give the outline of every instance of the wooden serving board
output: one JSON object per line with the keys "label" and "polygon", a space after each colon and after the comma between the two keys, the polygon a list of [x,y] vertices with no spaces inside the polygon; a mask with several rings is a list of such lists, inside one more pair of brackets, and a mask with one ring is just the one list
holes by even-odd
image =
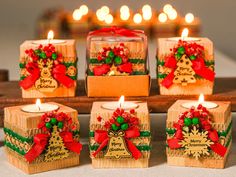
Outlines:
{"label": "wooden serving board", "polygon": [[[79,80],[76,93],[76,97],[68,98],[52,98],[40,99],[44,102],[56,102],[73,108],[78,110],[79,114],[89,114],[91,110],[93,101],[116,101],[120,98],[116,97],[103,98],[88,98],[86,95],[84,80]],[[150,96],[146,97],[132,97],[126,98],[126,100],[137,101],[143,101],[147,102],[149,107],[150,113],[166,113],[168,109],[176,100],[181,99],[187,99],[198,100],[198,95],[192,96],[175,96],[159,95],[159,93],[156,79],[152,79],[152,84],[150,92]],[[21,91],[17,81],[12,81],[10,82],[4,82],[0,83],[0,127],[4,126],[3,125],[3,111],[4,107],[20,105],[32,103],[35,103],[35,99],[26,99],[21,97]],[[230,101],[232,105],[232,111],[236,111],[236,77],[232,78],[217,78],[215,82],[214,94],[209,96],[205,96],[206,100],[215,101]]]}

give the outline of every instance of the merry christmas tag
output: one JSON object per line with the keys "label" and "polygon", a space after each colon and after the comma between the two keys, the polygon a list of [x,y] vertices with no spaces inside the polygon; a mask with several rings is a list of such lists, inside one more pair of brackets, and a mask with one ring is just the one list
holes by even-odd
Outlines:
{"label": "merry christmas tag", "polygon": [[184,54],[180,59],[177,64],[177,67],[174,73],[175,77],[174,76],[173,83],[183,84],[181,85],[185,86],[189,83],[195,83],[196,81],[195,76],[194,78],[195,73],[193,69],[192,68],[192,63],[188,56]]}
{"label": "merry christmas tag", "polygon": [[201,156],[204,155],[209,155],[209,149],[208,149],[213,143],[208,138],[208,131],[199,132],[199,130],[194,126],[191,132],[185,133],[187,132],[183,132],[183,135],[184,139],[179,143],[185,148],[184,150],[184,154],[187,155],[191,155],[197,159]]}
{"label": "merry christmas tag", "polygon": [[108,143],[107,150],[104,156],[104,157],[109,158],[119,159],[122,158],[127,158],[132,157],[132,154],[128,151],[124,137],[125,134],[124,131],[112,132],[114,131],[109,131],[108,134],[109,138],[110,138]]}
{"label": "merry christmas tag", "polygon": [[53,78],[51,73],[53,65],[53,60],[48,59],[46,63],[42,60],[42,59],[38,61],[38,65],[40,69],[40,77],[35,83],[35,88],[41,92],[53,92],[58,86],[58,85],[57,81]]}

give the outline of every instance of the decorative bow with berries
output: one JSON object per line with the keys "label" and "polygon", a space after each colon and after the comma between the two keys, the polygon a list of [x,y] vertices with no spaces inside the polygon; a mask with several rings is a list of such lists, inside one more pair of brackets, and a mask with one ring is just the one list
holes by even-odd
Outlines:
{"label": "decorative bow with berries", "polygon": [[[66,75],[67,70],[66,66],[63,63],[63,58],[61,54],[56,52],[55,47],[55,46],[51,44],[45,45],[47,46],[39,45],[36,50],[32,49],[26,50],[25,52],[28,56],[30,58],[26,65],[25,66],[26,69],[28,74],[24,79],[20,81],[20,85],[23,89],[27,89],[31,88],[40,77],[40,68],[38,63],[44,64],[46,68],[46,66],[48,61],[53,61],[52,64],[52,68],[51,73],[52,77],[58,81],[60,83],[68,88],[74,86],[74,79],[76,79],[77,78],[71,79],[74,77],[70,77]],[[76,68],[72,68],[70,69],[76,70]],[[76,73],[77,72],[73,73],[76,74]]]}
{"label": "decorative bow with berries", "polygon": [[[95,140],[99,145],[98,149],[93,153],[94,158],[108,143],[109,141],[109,134],[108,134],[110,131],[117,132],[123,131],[125,135],[124,136],[127,148],[128,148],[134,159],[139,159],[142,155],[142,154],[137,148],[130,140],[131,138],[135,138],[140,137],[139,124],[139,120],[135,115],[134,116],[135,112],[134,110],[130,110],[130,112],[126,112],[122,109],[117,109],[113,114],[112,118],[105,122],[105,125],[104,125],[107,130],[96,130],[95,133],[95,137],[94,135]],[[99,119],[101,122],[102,117],[98,117],[98,121]]]}
{"label": "decorative bow with berries", "polygon": [[204,59],[204,47],[194,42],[190,42],[179,40],[177,46],[172,49],[169,49],[173,52],[167,56],[166,57],[164,66],[171,69],[171,72],[163,79],[161,83],[164,87],[168,88],[173,84],[173,80],[175,76],[174,73],[177,67],[177,63],[180,58],[184,55],[188,56],[192,63],[192,67],[195,73],[196,74],[210,81],[214,81],[215,76],[215,72],[210,69],[206,67]]}
{"label": "decorative bow with berries", "polygon": [[226,147],[219,143],[219,137],[217,132],[211,125],[209,111],[204,107],[200,104],[199,104],[196,110],[193,106],[189,111],[183,112],[179,117],[179,118],[178,122],[173,124],[175,131],[174,136],[168,139],[167,138],[167,143],[170,149],[178,149],[183,147],[182,143],[184,139],[184,134],[190,134],[194,131],[191,130],[197,130],[202,133],[207,135],[207,140],[210,140],[210,149],[220,156],[224,157],[226,153],[227,149]]}
{"label": "decorative bow with berries", "polygon": [[108,74],[108,73],[111,69],[112,66],[115,66],[117,71],[121,73],[126,73],[131,74],[132,72],[132,63],[128,61],[130,60],[128,58],[129,52],[128,48],[124,46],[124,43],[120,43],[119,45],[112,47],[104,47],[98,54],[97,59],[98,61],[103,63],[102,65],[94,67],[93,71],[95,76],[99,76]]}
{"label": "decorative bow with berries", "polygon": [[41,122],[38,124],[38,128],[42,130],[43,133],[36,134],[34,137],[34,143],[32,147],[25,155],[26,160],[31,163],[32,162],[45,150],[48,144],[48,142],[51,137],[52,131],[54,126],[56,126],[60,133],[59,134],[63,141],[66,148],[67,149],[78,154],[79,154],[82,149],[82,145],[76,140],[76,135],[78,135],[78,131],[76,125],[72,123],[72,118],[68,115],[62,112],[49,112],[44,114],[41,118]]}

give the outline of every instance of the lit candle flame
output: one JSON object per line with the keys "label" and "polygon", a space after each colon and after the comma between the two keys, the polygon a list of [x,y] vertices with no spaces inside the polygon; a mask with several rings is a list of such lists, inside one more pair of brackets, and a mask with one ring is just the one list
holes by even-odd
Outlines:
{"label": "lit candle flame", "polygon": [[120,18],[124,21],[128,20],[130,16],[130,11],[128,6],[124,5],[122,7],[121,5],[120,12]]}
{"label": "lit candle flame", "polygon": [[89,14],[88,13],[89,9],[88,8],[86,5],[81,5],[80,7],[80,11],[82,14],[83,15]]}
{"label": "lit candle flame", "polygon": [[163,11],[167,14],[174,8],[169,4],[167,4],[163,7]]}
{"label": "lit candle flame", "polygon": [[143,19],[147,21],[151,19],[152,17],[152,10],[150,5],[147,4],[142,7],[142,11]]}
{"label": "lit candle flame", "polygon": [[36,102],[36,106],[40,112],[41,109],[41,103],[40,99],[37,99]]}
{"label": "lit candle flame", "polygon": [[142,17],[140,13],[136,13],[133,18],[134,23],[139,24],[142,22]]}
{"label": "lit candle flame", "polygon": [[123,5],[122,7],[121,5],[120,12],[120,13],[129,12],[129,7],[127,5]]}
{"label": "lit candle flame", "polygon": [[107,14],[109,15],[106,15],[104,21],[106,22],[104,23],[111,24],[113,21],[113,16],[111,14]]}
{"label": "lit candle flame", "polygon": [[124,104],[125,100],[124,96],[122,95],[119,100],[118,103],[119,107],[122,108]]}
{"label": "lit candle flame", "polygon": [[185,19],[186,23],[192,23],[194,20],[194,15],[192,13],[188,13],[185,15]]}
{"label": "lit candle flame", "polygon": [[81,10],[79,9],[75,9],[72,15],[72,16],[75,21],[79,21],[82,17],[82,15],[83,15]]}
{"label": "lit candle flame", "polygon": [[48,40],[52,40],[54,38],[54,34],[53,30],[50,30],[48,33],[47,38]]}
{"label": "lit candle flame", "polygon": [[181,39],[183,40],[188,37],[189,32],[188,28],[184,28],[181,35]]}
{"label": "lit candle flame", "polygon": [[104,13],[104,15],[108,15],[110,12],[110,10],[108,6],[102,6],[101,9],[102,13]]}
{"label": "lit candle flame", "polygon": [[164,13],[160,13],[158,17],[158,20],[162,23],[166,22],[167,20],[167,15]]}
{"label": "lit candle flame", "polygon": [[170,20],[175,20],[176,19],[178,15],[176,10],[173,8],[167,13],[167,14]]}
{"label": "lit candle flame", "polygon": [[202,94],[201,93],[198,100],[198,104],[203,104],[204,102],[204,95]]}

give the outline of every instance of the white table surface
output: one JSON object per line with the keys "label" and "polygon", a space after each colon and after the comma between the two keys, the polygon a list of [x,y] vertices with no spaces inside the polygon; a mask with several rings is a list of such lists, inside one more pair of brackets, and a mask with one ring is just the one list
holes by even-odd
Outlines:
{"label": "white table surface", "polygon": [[[149,168],[141,169],[126,169],[128,168],[120,169],[93,169],[91,162],[88,155],[88,146],[84,146],[84,148],[81,154],[81,161],[80,166],[63,169],[46,172],[41,173],[30,176],[41,177],[101,177],[119,177],[123,176],[136,177],[142,176],[149,177],[193,177],[232,177],[236,176],[236,144],[234,143],[232,151],[230,155],[225,169],[208,169],[196,168],[182,167],[168,166],[166,163],[166,159],[164,147],[165,147],[164,142],[160,143],[154,142],[152,147],[153,149],[151,153],[150,166]],[[7,162],[3,148],[0,148],[0,177],[21,177],[28,176],[18,169],[14,167]]]}

